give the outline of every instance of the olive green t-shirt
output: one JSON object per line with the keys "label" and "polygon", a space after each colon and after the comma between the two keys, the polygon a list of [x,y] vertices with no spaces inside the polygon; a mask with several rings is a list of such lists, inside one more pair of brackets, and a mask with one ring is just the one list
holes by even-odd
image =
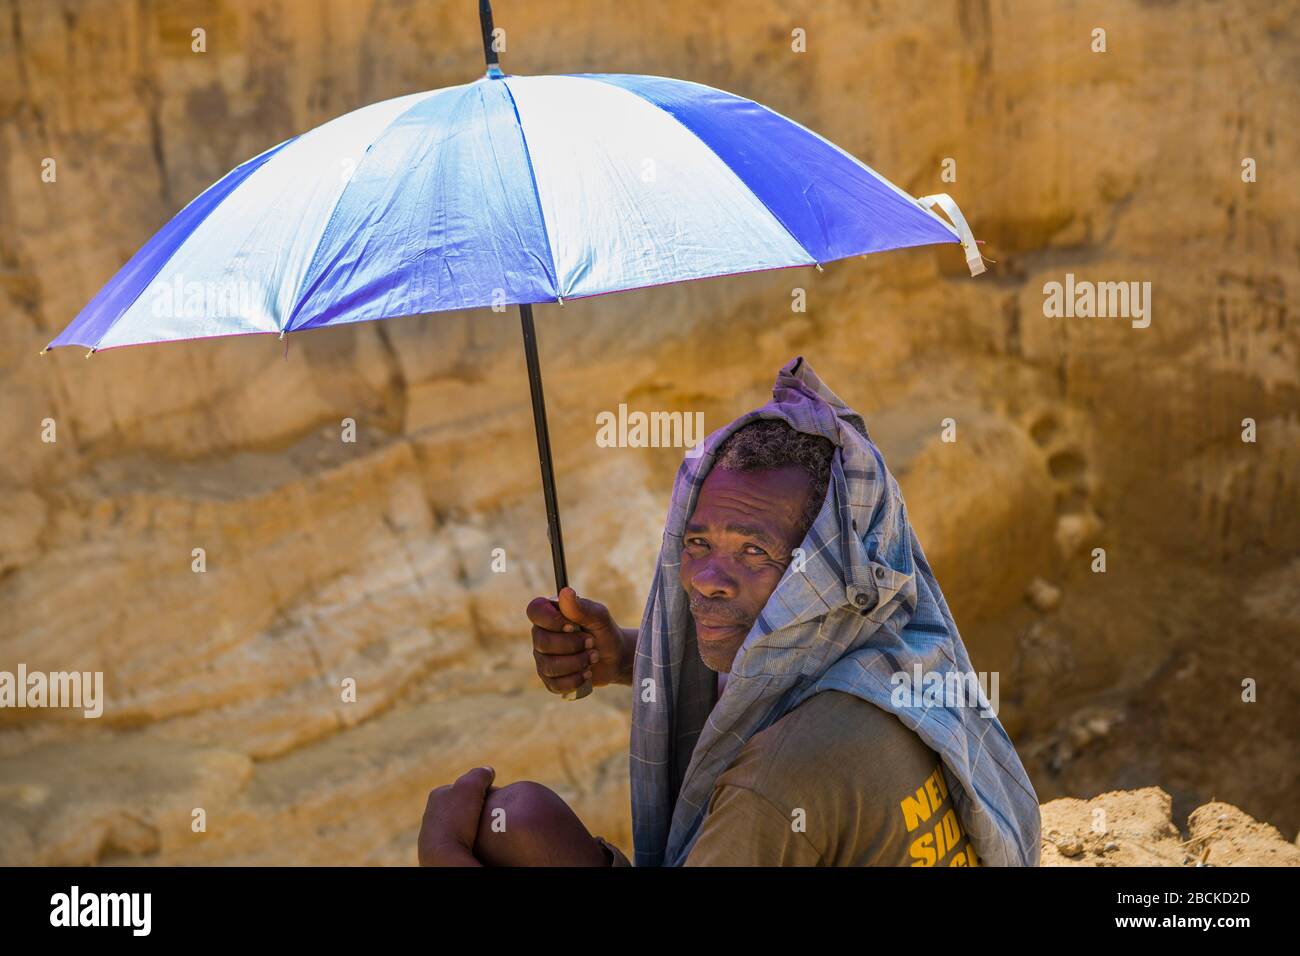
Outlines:
{"label": "olive green t-shirt", "polygon": [[[686,860],[686,866],[978,866],[975,852],[953,806],[938,755],[891,713],[850,694],[826,690],[813,696],[744,744],[733,763],[717,778],[699,837]],[[628,865],[619,853],[614,865]]]}

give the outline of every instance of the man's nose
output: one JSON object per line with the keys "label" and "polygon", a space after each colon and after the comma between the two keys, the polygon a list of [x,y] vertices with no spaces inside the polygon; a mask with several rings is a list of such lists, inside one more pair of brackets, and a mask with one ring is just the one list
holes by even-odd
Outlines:
{"label": "man's nose", "polygon": [[691,582],[696,591],[704,597],[713,598],[733,598],[737,596],[738,586],[734,577],[729,574],[718,558],[711,556],[700,564],[692,576]]}

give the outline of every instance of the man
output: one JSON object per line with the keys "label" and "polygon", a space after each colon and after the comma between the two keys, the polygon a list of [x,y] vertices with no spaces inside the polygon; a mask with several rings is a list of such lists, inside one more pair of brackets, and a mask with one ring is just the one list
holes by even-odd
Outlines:
{"label": "man", "polygon": [[[771,402],[708,437],[703,454],[684,463],[678,475],[655,582],[640,629],[620,629],[604,606],[564,589],[556,602],[540,597],[528,604],[538,674],[556,694],[590,679],[595,687],[629,683],[635,688],[631,761],[637,865],[1038,865],[1038,801],[1008,738],[978,690],[974,701],[919,698],[907,686],[915,674],[945,678],[973,674],[955,625],[909,524],[901,495],[858,415],[846,407],[799,356],[780,371]],[[420,838],[420,862],[429,865],[629,865],[619,849],[591,834],[557,794],[530,781],[492,789],[493,771],[483,767],[430,794]]]}

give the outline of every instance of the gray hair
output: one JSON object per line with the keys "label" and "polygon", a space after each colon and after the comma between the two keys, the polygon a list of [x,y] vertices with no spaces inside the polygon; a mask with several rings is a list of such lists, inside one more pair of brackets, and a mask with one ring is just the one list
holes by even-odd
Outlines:
{"label": "gray hair", "polygon": [[714,467],[741,472],[765,471],[788,466],[800,467],[810,479],[812,491],[800,519],[800,538],[804,535],[815,520],[824,502],[830,476],[834,444],[824,437],[797,431],[780,419],[760,419],[739,428],[722,443],[715,454]]}

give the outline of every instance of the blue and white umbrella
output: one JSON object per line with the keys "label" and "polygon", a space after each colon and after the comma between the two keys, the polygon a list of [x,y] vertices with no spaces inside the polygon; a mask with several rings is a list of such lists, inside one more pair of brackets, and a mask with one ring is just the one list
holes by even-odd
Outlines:
{"label": "blue and white umbrella", "polygon": [[513,77],[499,69],[487,0],[480,5],[488,73],[472,83],[399,97],[358,109],[267,150],[233,170],[187,205],[138,252],[47,347],[79,345],[95,351],[136,344],[254,333],[284,335],[311,328],[449,310],[519,305],[522,317],[558,594],[566,579],[530,306],[701,278],[822,263],[886,250],[938,243],[961,243],[972,275],[984,271],[977,245],[959,210],[946,195],[914,198],[828,140],[756,102],[690,81],[612,73]]}

